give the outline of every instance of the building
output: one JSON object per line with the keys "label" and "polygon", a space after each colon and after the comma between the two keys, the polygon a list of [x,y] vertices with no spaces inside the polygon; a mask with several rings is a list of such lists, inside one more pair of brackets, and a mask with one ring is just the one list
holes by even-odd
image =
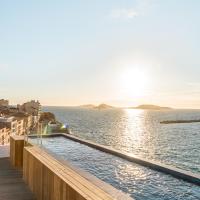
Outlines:
{"label": "building", "polygon": [[32,126],[32,115],[26,113],[20,112],[18,112],[11,115],[17,120],[17,135],[23,135],[27,133],[28,133]]}
{"label": "building", "polygon": [[18,111],[20,112],[24,112],[32,116],[32,126],[35,126],[38,122],[40,117],[41,109],[41,103],[40,105],[39,101],[32,100],[29,102],[27,102],[21,105],[17,105]]}
{"label": "building", "polygon": [[0,145],[3,145],[9,143],[10,134],[11,135],[24,135],[28,134],[31,129],[32,123],[32,116],[26,113],[18,112],[17,113],[13,113],[12,115],[1,116],[0,119]]}
{"label": "building", "polygon": [[17,105],[17,107],[12,106],[8,106],[8,101],[6,100],[1,99],[0,102],[0,145],[9,143],[9,139],[11,135],[25,135],[30,133],[30,131],[37,129],[41,111],[41,106],[39,102],[40,101],[35,101],[33,100],[29,102],[27,102],[21,105]]}
{"label": "building", "polygon": [[2,126],[4,125],[8,128],[10,129],[10,134],[13,135],[17,135],[18,125],[18,123],[16,119],[12,116],[13,117],[0,117],[0,122],[2,125]]}
{"label": "building", "polygon": [[10,128],[4,123],[0,122],[0,145],[4,145],[9,144],[10,140]]}
{"label": "building", "polygon": [[0,116],[5,116],[10,114],[9,108],[5,107],[0,107]]}
{"label": "building", "polygon": [[40,114],[41,110],[41,103],[40,105],[39,101],[32,100],[29,102],[27,102],[21,105],[17,105],[18,110],[21,112],[25,112],[34,116],[38,116]]}
{"label": "building", "polygon": [[8,100],[0,99],[0,107],[8,107],[9,105],[9,101]]}
{"label": "building", "polygon": [[19,109],[17,107],[11,106],[9,108],[10,115],[11,114],[19,112]]}

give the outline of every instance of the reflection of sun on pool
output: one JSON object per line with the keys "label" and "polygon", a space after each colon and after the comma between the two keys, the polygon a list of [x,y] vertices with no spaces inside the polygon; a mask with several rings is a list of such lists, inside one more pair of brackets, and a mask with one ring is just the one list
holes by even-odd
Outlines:
{"label": "reflection of sun on pool", "polygon": [[120,82],[120,88],[123,95],[128,98],[140,97],[144,96],[147,89],[148,81],[148,77],[144,70],[138,69],[128,69],[123,72],[122,71]]}

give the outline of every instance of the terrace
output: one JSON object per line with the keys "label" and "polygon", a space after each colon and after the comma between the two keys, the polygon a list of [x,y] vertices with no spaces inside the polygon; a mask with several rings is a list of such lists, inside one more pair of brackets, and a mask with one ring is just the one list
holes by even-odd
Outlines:
{"label": "terrace", "polygon": [[63,163],[58,160],[36,145],[32,145],[24,146],[24,137],[20,136],[11,136],[10,143],[10,151],[8,146],[1,146],[0,149],[1,154],[0,163],[0,199],[31,200],[35,199],[42,200],[63,200],[112,200],[116,199],[125,200],[131,200],[131,198],[107,184],[93,177],[89,177],[80,171],[71,167],[67,162]]}

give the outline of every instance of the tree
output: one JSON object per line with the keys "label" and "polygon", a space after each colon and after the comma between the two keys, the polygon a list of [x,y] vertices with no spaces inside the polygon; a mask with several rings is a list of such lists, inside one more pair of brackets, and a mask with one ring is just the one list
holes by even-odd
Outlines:
{"label": "tree", "polygon": [[42,112],[40,116],[39,122],[47,122],[47,123],[51,121],[52,122],[56,122],[56,119],[54,114],[50,112]]}

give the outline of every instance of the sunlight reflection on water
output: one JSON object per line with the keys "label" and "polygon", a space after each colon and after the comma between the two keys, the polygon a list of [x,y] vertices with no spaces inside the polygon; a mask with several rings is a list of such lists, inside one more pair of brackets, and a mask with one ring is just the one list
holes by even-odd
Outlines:
{"label": "sunlight reflection on water", "polygon": [[150,169],[136,164],[112,155],[105,153],[82,144],[77,143],[62,137],[58,137],[54,138],[43,138],[43,145],[52,152],[58,156],[68,161],[74,165],[87,171],[104,181],[110,184],[116,188],[123,191],[136,199],[141,200],[149,199],[150,200],[158,200],[162,199],[167,200],[176,200],[180,199],[195,200],[199,198],[200,192],[200,188],[193,184],[188,183],[170,176]]}
{"label": "sunlight reflection on water", "polygon": [[124,124],[123,123],[124,128],[122,132],[121,131],[119,136],[118,134],[118,141],[122,144],[123,150],[127,151],[128,149],[133,148],[140,149],[143,144],[145,139],[146,139],[144,134],[144,114],[143,116],[144,111],[140,110],[136,110],[126,109],[124,111],[124,118],[125,118],[123,122]]}
{"label": "sunlight reflection on water", "polygon": [[200,123],[186,124],[176,124],[164,125],[160,124],[160,121],[165,120],[190,119],[200,119],[200,110],[180,110],[158,111],[148,111],[133,109],[110,109],[106,110],[88,109],[77,108],[59,107],[47,107],[45,110],[55,113],[58,120],[64,123],[69,124],[71,129],[74,134],[84,139],[88,139],[98,143],[131,153],[137,156],[154,160],[195,172],[200,172]]}

